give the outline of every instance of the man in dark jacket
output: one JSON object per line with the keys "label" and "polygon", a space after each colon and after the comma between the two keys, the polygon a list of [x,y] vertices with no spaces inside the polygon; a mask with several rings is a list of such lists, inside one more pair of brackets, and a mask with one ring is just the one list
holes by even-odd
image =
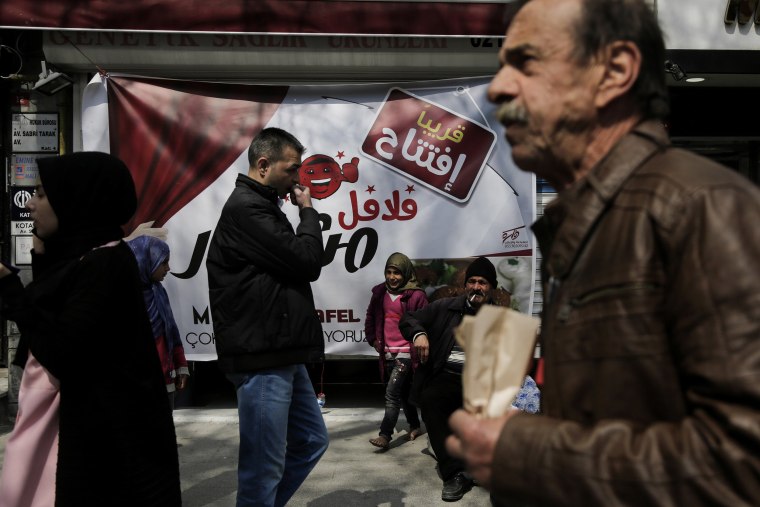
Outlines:
{"label": "man in dark jacket", "polygon": [[[299,184],[298,173],[304,148],[294,136],[278,128],[266,128],[253,140],[248,151],[249,165],[248,176],[239,173],[235,188],[223,209],[209,248],[207,263],[210,302],[219,366],[236,386],[240,424],[237,506],[260,505],[284,506],[311,471],[327,448],[329,437],[304,363],[322,361],[324,348],[321,326],[316,315],[310,283],[318,278],[322,267],[323,245],[318,214],[312,207],[309,189]],[[295,231],[279,206],[286,195],[300,209],[300,223]]]}
{"label": "man in dark jacket", "polygon": [[456,410],[463,406],[462,381],[462,372],[464,361],[464,351],[456,342],[453,331],[460,323],[464,315],[474,315],[482,305],[492,303],[491,293],[497,286],[496,269],[486,257],[479,257],[468,266],[465,276],[465,293],[459,296],[440,299],[417,311],[405,313],[399,322],[399,328],[403,336],[413,343],[421,363],[414,376],[410,400],[419,406],[428,432],[431,445],[436,455],[440,474],[443,480],[442,499],[446,501],[458,501],[472,486],[472,480],[464,474],[465,465],[462,461],[449,455],[445,448],[445,440],[451,433],[448,424],[448,418]]}
{"label": "man in dark jacket", "polygon": [[760,190],[740,175],[705,158],[672,147],[659,119],[668,115],[664,44],[655,15],[645,0],[530,0],[518,11],[509,28],[500,55],[502,67],[490,85],[489,98],[497,104],[516,165],[548,179],[559,195],[534,227],[541,248],[544,297],[541,331],[545,368],[541,417],[529,417],[514,411],[500,418],[478,420],[460,410],[449,419],[455,434],[447,443],[449,451],[465,459],[475,479],[509,504],[586,506],[639,505],[760,505]]}

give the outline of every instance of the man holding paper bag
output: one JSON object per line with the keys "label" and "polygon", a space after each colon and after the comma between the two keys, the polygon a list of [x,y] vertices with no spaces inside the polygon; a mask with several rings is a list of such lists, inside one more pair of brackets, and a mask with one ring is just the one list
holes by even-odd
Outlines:
{"label": "man holding paper bag", "polygon": [[661,121],[668,113],[664,42],[654,14],[645,0],[529,0],[515,14],[500,53],[501,68],[490,85],[489,99],[497,104],[516,165],[549,180],[559,195],[533,227],[542,249],[543,305],[541,339],[545,368],[541,417],[526,417],[514,411],[500,417],[481,419],[459,410],[449,419],[454,435],[446,443],[451,455],[464,459],[474,478],[504,504],[568,506],[659,505],[760,505],[760,228],[760,190],[740,175],[709,160],[672,147]]}

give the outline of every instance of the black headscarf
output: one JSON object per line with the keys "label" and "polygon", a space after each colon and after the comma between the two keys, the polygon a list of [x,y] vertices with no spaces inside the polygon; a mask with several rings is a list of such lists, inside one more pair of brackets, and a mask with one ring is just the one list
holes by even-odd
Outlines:
{"label": "black headscarf", "polygon": [[58,219],[58,230],[45,240],[45,256],[58,261],[78,257],[96,247],[123,237],[121,226],[129,220],[136,210],[137,200],[134,182],[126,165],[116,157],[102,152],[80,152],[61,156],[39,159],[38,164],[40,179],[49,202]]}

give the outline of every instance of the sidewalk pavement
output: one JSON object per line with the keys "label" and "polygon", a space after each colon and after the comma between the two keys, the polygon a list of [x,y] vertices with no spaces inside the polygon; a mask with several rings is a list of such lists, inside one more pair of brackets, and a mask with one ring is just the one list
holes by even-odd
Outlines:
{"label": "sidewalk pavement", "polygon": [[[459,507],[490,506],[489,495],[485,489],[476,486],[457,503],[443,502],[440,498],[442,483],[437,473],[435,460],[428,450],[426,434],[411,442],[405,438],[408,427],[402,413],[396,430],[402,429],[401,433],[396,433],[388,451],[375,448],[367,441],[377,434],[383,415],[382,391],[373,385],[369,393],[359,396],[326,389],[327,401],[322,411],[330,437],[330,445],[326,453],[288,505],[295,507],[386,507],[455,505]],[[183,503],[184,507],[235,507],[238,430],[237,410],[227,402],[220,407],[176,408],[174,416],[178,442]],[[0,458],[3,453],[10,428],[0,428]]]}

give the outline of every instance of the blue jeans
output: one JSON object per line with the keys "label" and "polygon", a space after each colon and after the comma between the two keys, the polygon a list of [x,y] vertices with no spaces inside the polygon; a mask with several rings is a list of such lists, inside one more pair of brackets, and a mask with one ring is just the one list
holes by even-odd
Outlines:
{"label": "blue jeans", "polygon": [[385,411],[379,434],[391,440],[402,406],[410,429],[420,428],[420,423],[416,407],[408,402],[408,398],[412,373],[412,358],[397,358],[385,362],[387,383],[385,397]]}
{"label": "blue jeans", "polygon": [[328,445],[328,434],[306,367],[301,364],[259,371],[247,374],[227,374],[228,379],[236,385],[238,403],[240,442],[238,462],[238,478],[237,507],[270,506],[284,506],[300,486],[325,452]]}

